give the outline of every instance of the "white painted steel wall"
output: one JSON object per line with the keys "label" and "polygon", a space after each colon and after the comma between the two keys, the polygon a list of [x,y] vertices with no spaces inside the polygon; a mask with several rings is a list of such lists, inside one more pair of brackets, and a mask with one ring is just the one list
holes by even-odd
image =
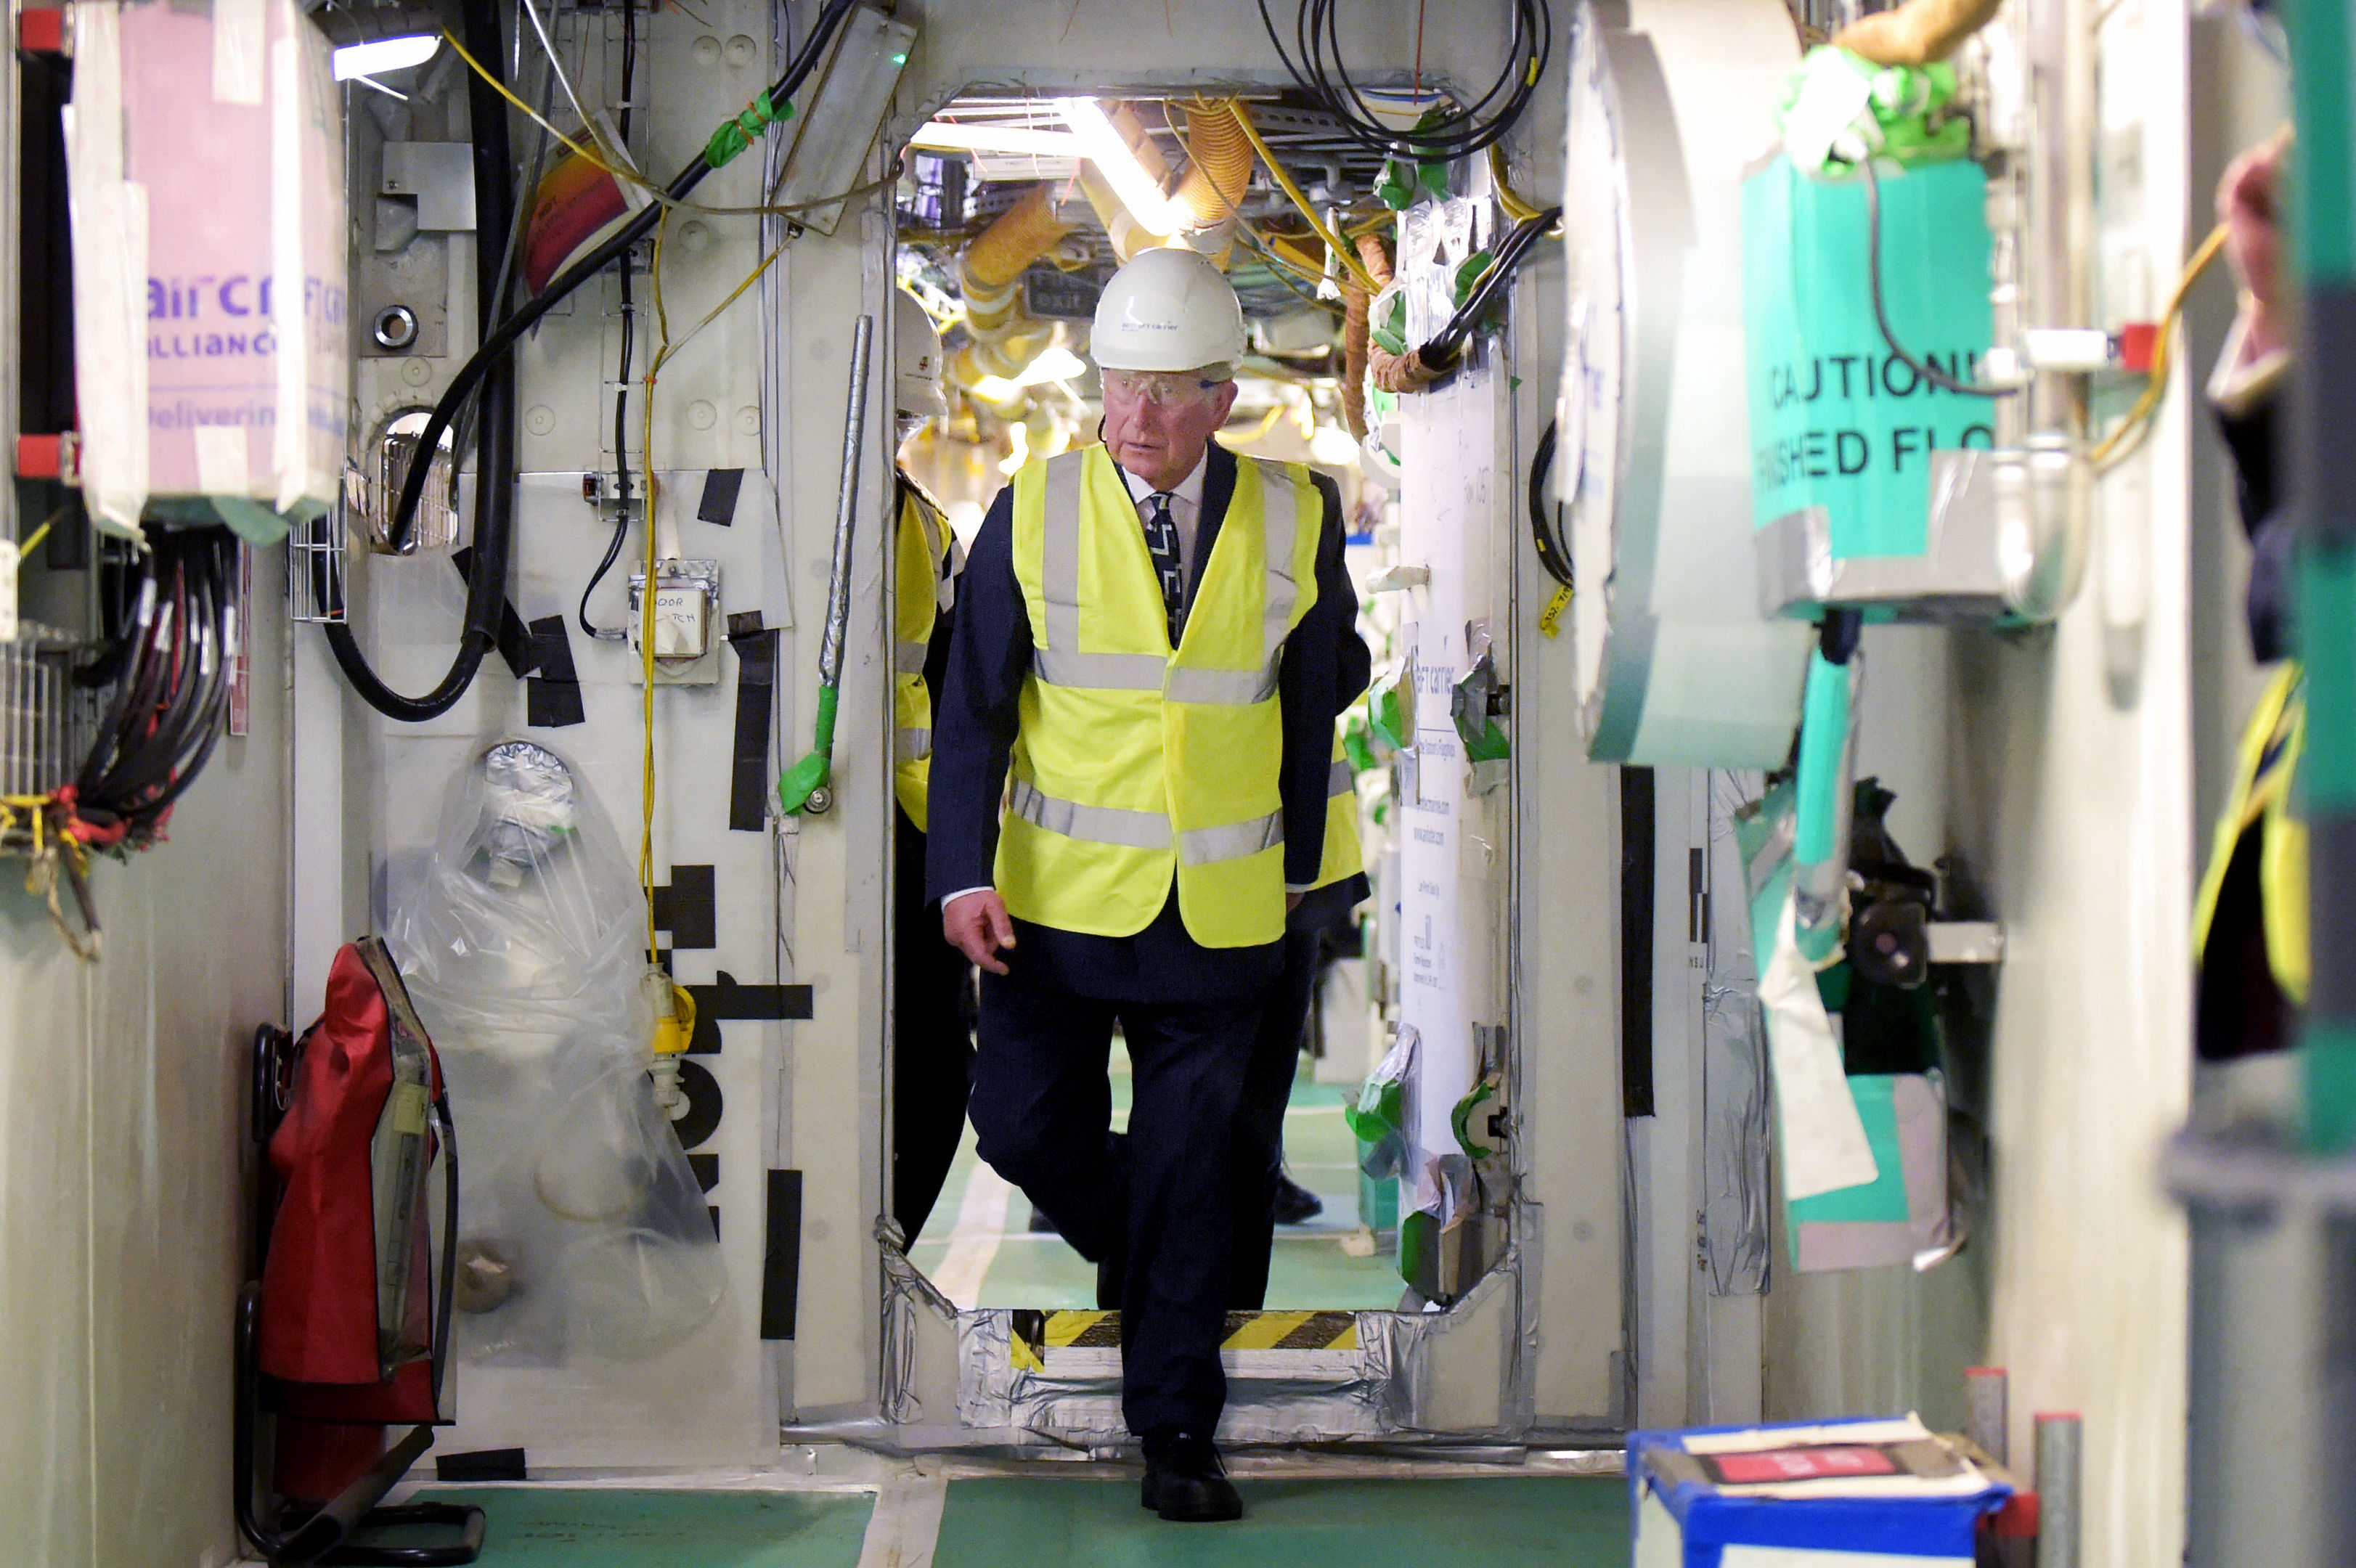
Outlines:
{"label": "white painted steel wall", "polygon": [[[126,866],[101,863],[92,882],[106,940],[101,963],[85,966],[64,948],[40,902],[23,891],[17,860],[0,866],[0,1557],[27,1568],[97,1568],[149,1563],[214,1568],[237,1555],[230,1507],[231,1313],[247,1270],[247,1215],[253,1166],[247,1154],[250,1040],[256,1024],[284,1020],[286,653],[283,617],[262,613],[253,630],[252,733],[220,742],[204,775],[174,810],[170,839]],[[254,603],[283,603],[282,555],[262,551],[254,569]]]}

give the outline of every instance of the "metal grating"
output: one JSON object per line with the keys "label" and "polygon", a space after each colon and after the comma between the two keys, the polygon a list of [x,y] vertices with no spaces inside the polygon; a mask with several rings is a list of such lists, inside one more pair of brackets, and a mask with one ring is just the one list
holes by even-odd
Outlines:
{"label": "metal grating", "polygon": [[0,794],[15,796],[45,795],[71,780],[89,751],[97,722],[100,694],[74,686],[70,641],[64,633],[27,623],[14,641],[0,642]]}

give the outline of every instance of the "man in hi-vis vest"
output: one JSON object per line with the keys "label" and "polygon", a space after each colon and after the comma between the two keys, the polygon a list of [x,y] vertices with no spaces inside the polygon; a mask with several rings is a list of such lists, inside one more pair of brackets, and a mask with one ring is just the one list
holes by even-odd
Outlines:
{"label": "man in hi-vis vest", "polygon": [[[1146,1452],[1143,1502],[1169,1520],[1232,1520],[1242,1510],[1211,1440],[1226,1397],[1219,1354],[1230,1276],[1232,1147],[1262,1006],[1281,965],[1287,909],[1322,879],[1342,638],[1355,636],[1338,494],[1302,466],[1237,458],[1210,443],[1236,400],[1231,368],[1247,343],[1237,297],[1211,261],[1183,250],[1143,251],[1109,281],[1095,315],[1092,352],[1103,372],[1104,444],[1025,465],[994,501],[969,560],[934,741],[928,878],[948,940],[982,966],[978,1058],[969,1110],[981,1157],[1024,1193],[1098,1271],[1099,1305],[1120,1310],[1125,1417]],[[1117,1024],[1132,1063],[1132,1104],[1125,1136],[1109,1136],[1108,1048]]]}
{"label": "man in hi-vis vest", "polygon": [[[894,1215],[911,1244],[924,1227],[951,1167],[963,1130],[972,1054],[969,1019],[969,966],[962,955],[944,942],[926,893],[926,848],[934,693],[939,688],[950,642],[958,561],[953,537],[941,507],[904,472],[894,488],[893,731],[895,805],[893,1132]],[[927,420],[948,412],[941,385],[942,345],[922,304],[904,290],[894,290],[898,432],[903,442]]]}

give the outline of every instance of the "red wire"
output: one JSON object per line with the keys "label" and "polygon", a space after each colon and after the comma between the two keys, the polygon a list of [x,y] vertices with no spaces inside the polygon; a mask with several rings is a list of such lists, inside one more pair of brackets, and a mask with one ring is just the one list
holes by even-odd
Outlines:
{"label": "red wire", "polygon": [[1413,84],[1414,100],[1419,104],[1420,99],[1420,66],[1423,43],[1426,0],[1419,0],[1418,25]]}

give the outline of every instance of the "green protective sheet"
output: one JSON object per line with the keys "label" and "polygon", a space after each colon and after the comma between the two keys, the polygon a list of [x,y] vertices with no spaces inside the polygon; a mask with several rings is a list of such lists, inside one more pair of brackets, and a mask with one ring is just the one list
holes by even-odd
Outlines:
{"label": "green protective sheet", "polygon": [[1858,1108],[1879,1175],[1876,1180],[1789,1202],[1788,1212],[1792,1231],[1807,1222],[1907,1222],[1910,1211],[1897,1115],[1893,1099],[1895,1076],[1884,1074],[1850,1074],[1846,1082]]}
{"label": "green protective sheet", "polygon": [[[1874,318],[1869,284],[1867,210],[1863,182],[1809,179],[1780,155],[1743,182],[1746,368],[1755,521],[1761,528],[1815,506],[1826,508],[1834,558],[1917,557],[1928,550],[1930,452],[1994,445],[1993,411],[1989,400],[1933,388],[1891,352]],[[1880,175],[1883,291],[1893,331],[1903,348],[1954,379],[1973,381],[1992,336],[1984,175],[1976,163],[1959,161]]]}
{"label": "green protective sheet", "polygon": [[[857,1568],[874,1501],[873,1494],[585,1488],[530,1487],[434,1488],[412,1500],[460,1501],[486,1509],[486,1544],[478,1568]],[[382,1544],[412,1544],[428,1537],[386,1531],[368,1538]]]}
{"label": "green protective sheet", "polygon": [[1483,1568],[1615,1568],[1628,1562],[1631,1541],[1627,1487],[1618,1478],[1545,1477],[1386,1480],[1246,1480],[1238,1484],[1248,1512],[1240,1521],[1213,1525],[1168,1524],[1141,1508],[1135,1481],[989,1479],[958,1480],[948,1489],[935,1562],[938,1568],[1413,1568],[1477,1562]]}

